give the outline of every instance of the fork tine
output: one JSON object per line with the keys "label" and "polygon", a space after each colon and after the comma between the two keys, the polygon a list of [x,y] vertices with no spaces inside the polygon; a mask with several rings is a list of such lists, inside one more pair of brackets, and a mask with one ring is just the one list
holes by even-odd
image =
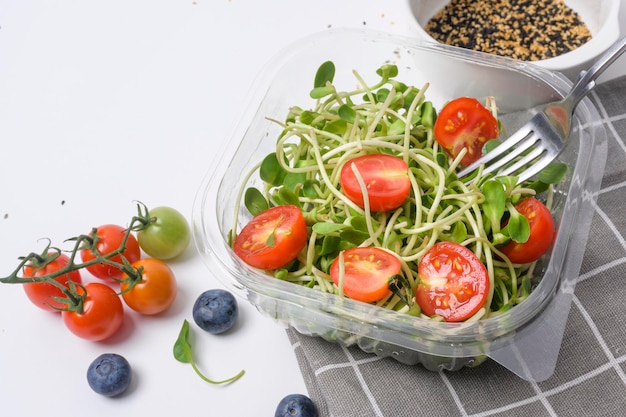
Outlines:
{"label": "fork tine", "polygon": [[[520,169],[529,167],[533,161],[538,162],[536,161],[546,150],[543,146],[539,145],[521,159],[513,164],[507,167],[502,171],[498,174],[503,176],[515,174]],[[541,140],[537,143],[541,144]],[[536,164],[532,164],[533,167]]]}
{"label": "fork tine", "polygon": [[[493,162],[491,165],[485,166],[483,173],[486,174],[494,172],[500,168],[508,164],[521,155],[537,143],[541,145],[541,139],[536,136],[533,132],[529,132],[526,139],[519,143],[517,147],[512,148],[511,152],[505,155],[501,158]],[[503,176],[508,174],[502,173]],[[522,159],[526,161],[526,158]]]}
{"label": "fork tine", "polygon": [[549,153],[546,153],[532,165],[526,167],[524,171],[519,174],[518,178],[518,182],[523,182],[529,179],[537,174],[541,171],[551,163],[553,159],[550,157]]}
{"label": "fork tine", "polygon": [[[479,168],[481,164],[488,165],[489,162],[499,157],[512,148],[519,142],[528,137],[528,135],[532,133],[529,128],[525,125],[510,136],[503,142],[495,148],[474,162],[464,168],[457,173],[459,178],[465,177]],[[531,118],[531,122],[529,125],[533,123]]]}

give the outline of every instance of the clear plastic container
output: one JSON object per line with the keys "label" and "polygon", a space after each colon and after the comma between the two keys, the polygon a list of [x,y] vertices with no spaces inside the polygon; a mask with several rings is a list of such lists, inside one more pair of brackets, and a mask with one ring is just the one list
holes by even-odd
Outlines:
{"label": "clear plastic container", "polygon": [[[399,81],[418,86],[430,83],[426,96],[438,109],[449,99],[461,96],[472,96],[484,101],[486,96],[494,96],[507,129],[512,132],[530,118],[532,106],[561,98],[571,86],[571,82],[561,75],[532,65],[490,55],[429,43],[421,44],[412,39],[370,31],[333,29],[298,41],[274,57],[257,80],[247,110],[242,114],[240,123],[207,165],[209,171],[196,197],[193,216],[195,241],[210,271],[227,286],[245,298],[264,314],[303,333],[346,345],[357,345],[364,351],[394,358],[408,365],[420,364],[431,370],[456,370],[481,363],[488,356],[526,380],[542,381],[553,374],[593,214],[592,205],[602,177],[606,158],[606,134],[596,109],[587,98],[577,108],[570,142],[559,158],[571,167],[565,181],[558,188],[554,202],[558,234],[551,254],[539,263],[539,270],[543,277],[528,299],[502,315],[472,323],[446,323],[417,318],[276,279],[247,266],[237,258],[228,246],[227,235],[234,226],[239,230],[252,217],[243,209],[236,220],[234,215],[244,174],[273,150],[281,128],[266,118],[284,119],[290,106],[313,104],[309,96],[317,68],[323,61],[332,60],[337,68],[334,84],[344,90],[355,86],[352,70],[357,70],[367,81],[381,64],[394,62],[400,70]],[[261,183],[257,177],[250,184]]]}

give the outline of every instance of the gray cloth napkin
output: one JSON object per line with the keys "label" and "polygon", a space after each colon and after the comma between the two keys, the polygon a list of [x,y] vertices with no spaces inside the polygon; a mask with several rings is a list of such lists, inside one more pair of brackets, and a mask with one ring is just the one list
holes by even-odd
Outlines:
{"label": "gray cloth napkin", "polygon": [[586,250],[555,371],[552,377],[542,382],[528,382],[490,359],[478,367],[452,372],[431,372],[419,365],[411,366],[363,352],[357,347],[346,348],[315,337],[304,336],[292,330],[287,331],[311,397],[318,406],[321,417],[382,416],[386,417],[439,416],[626,416],[626,110],[626,76],[597,86],[589,97],[597,107],[608,135],[608,160],[596,206]]}

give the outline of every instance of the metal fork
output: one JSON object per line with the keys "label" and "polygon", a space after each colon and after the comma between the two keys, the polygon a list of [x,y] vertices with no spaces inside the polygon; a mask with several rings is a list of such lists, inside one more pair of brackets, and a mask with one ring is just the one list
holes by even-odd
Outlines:
{"label": "metal fork", "polygon": [[475,172],[480,166],[484,164],[483,174],[494,173],[495,176],[518,175],[518,182],[526,181],[536,175],[558,156],[566,144],[570,134],[572,117],[577,104],[596,86],[595,80],[606,69],[626,50],[626,36],[616,42],[587,70],[580,73],[576,82],[569,93],[560,101],[543,105],[537,108],[537,112],[527,123],[494,149],[458,172],[457,176],[462,179]]}

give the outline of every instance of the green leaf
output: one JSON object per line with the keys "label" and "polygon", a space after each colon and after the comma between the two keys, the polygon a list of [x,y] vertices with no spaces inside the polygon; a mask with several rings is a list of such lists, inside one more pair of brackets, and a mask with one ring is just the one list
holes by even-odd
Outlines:
{"label": "green leaf", "polygon": [[386,88],[381,88],[376,91],[376,101],[381,103],[385,101],[388,97],[390,92],[390,90]]}
{"label": "green leaf", "polygon": [[314,84],[314,88],[322,87],[326,86],[327,81],[328,82],[332,83],[334,78],[335,72],[335,64],[331,61],[327,61],[322,63],[318,69],[315,76]]}
{"label": "green leaf", "polygon": [[320,256],[328,255],[329,254],[338,252],[341,239],[339,236],[325,236],[322,241],[322,244],[318,254]]}
{"label": "green leaf", "polygon": [[279,204],[280,205],[293,205],[300,208],[300,202],[298,196],[292,191],[285,187],[281,187],[278,191],[277,195],[275,197]]}
{"label": "green leaf", "polygon": [[306,179],[306,173],[299,173],[287,172],[283,181],[284,186],[290,191],[295,192],[297,188],[305,183]]}
{"label": "green leaf", "polygon": [[312,89],[310,93],[310,97],[314,99],[319,99],[329,95],[333,94],[335,91],[334,87],[330,86],[328,87],[320,87]]}
{"label": "green leaf", "polygon": [[546,184],[556,184],[562,181],[566,174],[568,169],[567,165],[563,163],[557,162],[552,162],[537,175],[537,180],[538,180]]}
{"label": "green leaf", "polygon": [[261,192],[257,188],[251,187],[246,190],[244,197],[244,203],[249,212],[254,216],[268,209],[269,207],[269,203]]}
{"label": "green leaf", "polygon": [[265,157],[261,164],[259,173],[262,180],[273,186],[278,186],[282,184],[287,173],[279,163],[277,159],[276,153],[271,153]]}
{"label": "green leaf", "polygon": [[431,128],[433,127],[436,119],[436,111],[434,107],[431,102],[427,101],[421,104],[421,122],[424,127]]}
{"label": "green leaf", "polygon": [[530,227],[527,219],[521,214],[514,209],[512,207],[510,210],[511,214],[507,226],[508,232],[510,237],[516,242],[521,243],[525,243],[529,239],[530,233]]}
{"label": "green leaf", "polygon": [[179,335],[174,345],[173,352],[174,356],[179,362],[186,363],[190,363],[193,361],[191,344],[190,346],[188,339],[189,337],[189,323],[184,319],[183,325],[179,333]]}
{"label": "green leaf", "polygon": [[346,132],[347,124],[345,120],[338,119],[327,122],[324,126],[323,130],[330,133],[343,134]]}
{"label": "green leaf", "polygon": [[313,225],[311,229],[320,235],[325,235],[338,232],[345,229],[349,227],[348,225],[335,223],[325,222],[320,222]]}
{"label": "green leaf", "polygon": [[495,232],[499,232],[502,218],[506,210],[506,194],[503,185],[499,181],[493,180],[489,180],[483,184],[482,191],[485,197],[485,202],[481,205],[487,221],[485,227],[487,231],[493,230]]}
{"label": "green leaf", "polygon": [[386,64],[377,69],[376,72],[383,80],[386,80],[397,76],[399,72],[397,66],[392,64]]}
{"label": "green leaf", "polygon": [[344,104],[339,107],[338,112],[338,116],[343,120],[349,123],[350,123],[354,124],[356,119],[356,112],[354,109],[347,105]]}
{"label": "green leaf", "polygon": [[466,239],[468,234],[467,227],[465,223],[461,221],[457,221],[454,225],[450,238],[453,242],[457,243],[461,243],[462,242]]}
{"label": "green leaf", "polygon": [[200,378],[206,382],[213,384],[221,384],[230,383],[235,381],[244,375],[245,371],[242,370],[234,376],[225,380],[217,381],[212,380],[203,375],[198,368],[193,358],[192,349],[189,339],[190,330],[188,321],[184,320],[183,324],[173,348],[173,354],[176,360],[183,363],[189,363]]}

